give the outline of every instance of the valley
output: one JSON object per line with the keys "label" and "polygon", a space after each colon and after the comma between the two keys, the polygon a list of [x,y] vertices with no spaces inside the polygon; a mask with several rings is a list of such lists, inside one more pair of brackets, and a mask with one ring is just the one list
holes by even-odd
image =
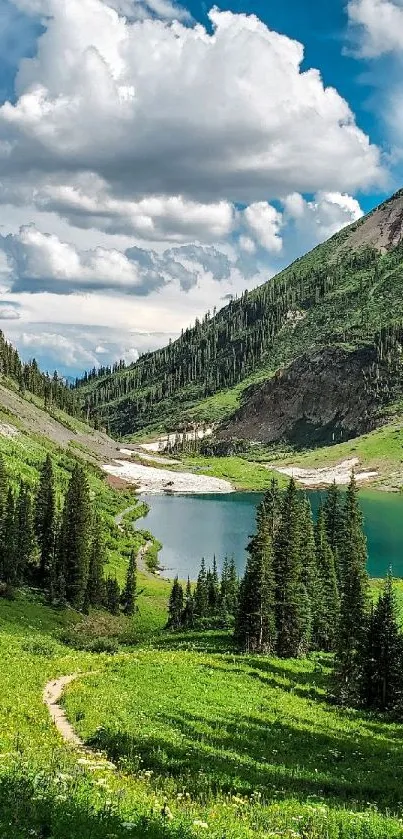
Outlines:
{"label": "valley", "polygon": [[[388,204],[306,256],[265,286],[235,300],[163,350],[143,356],[135,365],[87,375],[72,388],[22,362],[10,345],[0,341],[0,649],[0,839],[124,839],[199,839],[397,839],[403,836],[400,770],[402,764],[400,691],[403,612],[403,540],[401,522],[403,463],[401,243],[384,229],[395,229],[402,199],[400,192]],[[387,646],[378,642],[387,623]]]}

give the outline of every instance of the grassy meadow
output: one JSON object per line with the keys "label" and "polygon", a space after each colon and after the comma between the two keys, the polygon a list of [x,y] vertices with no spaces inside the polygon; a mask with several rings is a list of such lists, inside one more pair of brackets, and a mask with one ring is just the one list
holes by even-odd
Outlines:
{"label": "grassy meadow", "polygon": [[[74,612],[51,610],[28,592],[21,592],[15,601],[0,600],[0,839],[26,839],[33,836],[54,839],[120,839],[127,836],[155,839],[193,839],[203,836],[213,839],[281,839],[383,839],[403,836],[400,772],[403,761],[400,725],[354,711],[342,710],[327,702],[329,660],[325,655],[302,661],[286,661],[233,654],[229,635],[209,632],[208,636],[160,634],[167,585],[155,579],[140,597],[140,614],[132,620],[107,618],[94,614],[86,619]],[[97,754],[93,756],[63,744],[51,722],[41,698],[46,681],[71,673],[79,674],[65,694],[66,714],[78,732]],[[94,631],[117,635],[120,648],[115,655],[77,650],[65,639],[84,624],[87,635]]]}

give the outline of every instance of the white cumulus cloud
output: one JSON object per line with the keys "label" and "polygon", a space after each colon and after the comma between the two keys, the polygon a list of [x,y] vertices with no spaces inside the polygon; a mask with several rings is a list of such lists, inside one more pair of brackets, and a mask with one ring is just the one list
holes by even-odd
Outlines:
{"label": "white cumulus cloud", "polygon": [[210,11],[211,34],[199,24],[190,26],[153,19],[129,21],[101,0],[41,0],[36,5],[47,10],[44,34],[39,38],[36,56],[22,61],[16,79],[17,101],[0,107],[0,178],[10,185],[26,182],[28,176],[56,179],[62,185],[65,174],[95,173],[106,187],[100,199],[138,202],[148,196],[172,196],[206,204],[225,202],[255,203],[287,195],[290,191],[351,190],[380,180],[380,152],[357,126],[351,109],[334,88],[325,87],[317,69],[301,70],[303,45],[271,30],[256,17],[215,10]]}
{"label": "white cumulus cloud", "polygon": [[403,0],[350,0],[347,7],[350,25],[356,30],[359,54],[363,57],[375,58],[388,53],[396,53],[401,55],[403,48]]}
{"label": "white cumulus cloud", "polygon": [[327,192],[318,192],[312,201],[305,200],[302,195],[295,193],[289,195],[284,203],[287,219],[292,219],[300,233],[304,234],[306,241],[314,243],[322,242],[336,233],[344,227],[358,220],[363,216],[363,212],[358,201],[350,195],[346,194]]}
{"label": "white cumulus cloud", "polygon": [[[280,234],[282,223],[282,214],[271,205],[266,202],[258,202],[247,207],[243,213],[244,221],[249,233],[261,246],[270,252],[277,253],[281,251],[282,247],[282,240]],[[245,250],[251,252],[249,242],[245,248],[245,240],[243,239],[241,246]]]}

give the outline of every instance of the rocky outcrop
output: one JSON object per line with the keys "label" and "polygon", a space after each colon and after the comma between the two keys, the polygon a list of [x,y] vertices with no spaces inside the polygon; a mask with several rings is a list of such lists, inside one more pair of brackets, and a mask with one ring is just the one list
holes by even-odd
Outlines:
{"label": "rocky outcrop", "polygon": [[367,347],[351,352],[339,347],[328,347],[301,356],[288,367],[263,384],[246,392],[243,405],[218,432],[217,436],[223,439],[233,438],[259,441],[267,443],[284,440],[300,445],[325,444],[348,439],[371,429],[376,425],[379,406],[374,399],[372,379],[376,357],[375,348]]}

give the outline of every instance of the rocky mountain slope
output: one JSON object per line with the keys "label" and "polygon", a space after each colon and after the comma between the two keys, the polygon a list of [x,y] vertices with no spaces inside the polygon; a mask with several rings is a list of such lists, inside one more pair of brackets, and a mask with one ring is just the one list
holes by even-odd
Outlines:
{"label": "rocky mountain slope", "polygon": [[114,434],[127,437],[157,429],[180,428],[197,421],[221,421],[223,435],[271,440],[286,438],[310,443],[345,438],[381,424],[385,409],[401,398],[401,349],[403,341],[403,195],[402,190],[371,213],[321,245],[269,281],[184,332],[179,339],[163,349],[143,356],[134,366],[117,365],[113,371],[92,372],[77,384],[82,404],[108,426]]}

